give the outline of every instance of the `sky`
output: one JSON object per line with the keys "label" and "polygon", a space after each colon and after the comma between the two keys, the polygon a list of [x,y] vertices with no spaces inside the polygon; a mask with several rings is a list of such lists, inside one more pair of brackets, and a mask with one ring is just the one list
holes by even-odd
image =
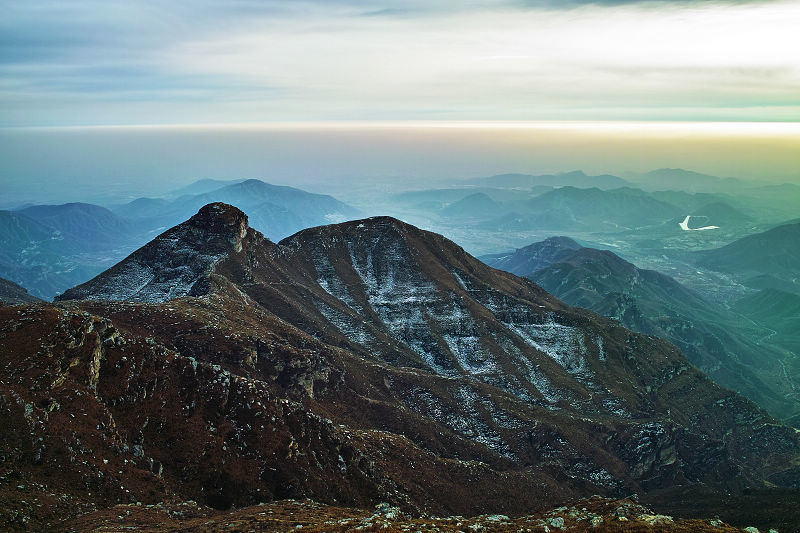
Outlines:
{"label": "sky", "polygon": [[604,121],[799,121],[800,113],[800,1],[751,1],[501,0],[474,2],[459,0],[325,0],[299,1],[245,0],[82,0],[0,0],[0,127],[156,124],[195,124],[303,121],[559,120]]}
{"label": "sky", "polygon": [[350,180],[406,180],[480,176],[509,172],[546,173],[581,169],[591,173],[643,172],[660,167],[681,167],[717,175],[800,182],[800,0],[486,0],[298,0],[0,0],[0,202],[85,199],[100,188],[126,195],[150,194],[201,178],[259,178],[278,183],[313,187]]}

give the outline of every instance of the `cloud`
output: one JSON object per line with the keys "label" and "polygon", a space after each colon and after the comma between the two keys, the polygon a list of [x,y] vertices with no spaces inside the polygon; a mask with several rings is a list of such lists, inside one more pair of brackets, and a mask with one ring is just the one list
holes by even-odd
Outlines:
{"label": "cloud", "polygon": [[288,2],[237,0],[223,3],[201,0],[193,2],[42,0],[38,2],[0,2],[5,16],[0,22],[0,125],[190,121],[426,119],[690,119],[694,117],[799,119],[800,60],[795,52],[795,32],[800,23],[800,6],[795,2],[718,2],[697,0],[674,2],[495,1],[478,4],[459,2],[388,1],[379,3],[355,0]]}

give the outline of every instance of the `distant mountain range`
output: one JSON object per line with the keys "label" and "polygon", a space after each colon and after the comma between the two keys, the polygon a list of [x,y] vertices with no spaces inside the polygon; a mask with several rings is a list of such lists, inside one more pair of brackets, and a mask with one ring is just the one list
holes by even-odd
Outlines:
{"label": "distant mountain range", "polygon": [[520,249],[512,253],[481,257],[487,264],[534,280],[544,288],[569,304],[587,308],[617,320],[636,331],[665,338],[676,344],[692,362],[720,383],[733,388],[783,418],[792,419],[800,413],[800,398],[793,396],[794,382],[784,379],[783,354],[774,347],[765,346],[754,340],[769,330],[756,328],[748,320],[720,306],[707,301],[669,276],[650,270],[640,269],[611,252],[583,247],[567,237],[555,237]]}
{"label": "distant mountain range", "polygon": [[[203,205],[216,201],[236,203],[251,217],[253,226],[258,228],[271,238],[279,239],[307,227],[346,220],[358,216],[358,211],[328,195],[310,193],[292,187],[272,185],[259,180],[251,179],[232,183],[213,180],[204,180],[188,187],[184,191],[202,191],[195,194],[184,194],[172,199],[138,199],[128,204],[111,207],[113,211],[153,230],[172,226],[189,217]],[[230,183],[211,190],[207,189],[222,183]]]}
{"label": "distant mountain range", "polygon": [[552,187],[561,187],[568,186],[582,188],[589,188],[612,189],[628,186],[629,182],[619,177],[607,174],[591,176],[581,171],[573,171],[568,173],[540,175],[518,174],[502,174],[488,177],[469,180],[471,184],[490,187],[528,189],[545,186]]}
{"label": "distant mountain range", "polygon": [[440,211],[440,215],[449,219],[474,220],[478,220],[496,216],[500,212],[505,211],[504,207],[485,193],[474,193],[450,204]]}
{"label": "distant mountain range", "polygon": [[245,179],[229,180],[209,179],[208,178],[198,180],[188,185],[172,191],[168,196],[173,198],[188,195],[194,195],[207,193],[232,185],[238,184],[248,180]]}
{"label": "distant mountain range", "polygon": [[536,187],[523,194],[520,190],[488,187],[461,187],[445,189],[427,189],[411,191],[391,195],[389,199],[392,205],[432,212],[439,212],[450,205],[460,201],[472,195],[479,194],[485,195],[495,202],[502,204],[507,204],[517,202],[524,198],[552,190],[554,188],[547,186]]}
{"label": "distant mountain range", "polygon": [[583,189],[570,186],[566,186],[545,193],[525,201],[516,207],[516,211],[485,222],[480,225],[481,229],[511,230],[534,229],[616,231],[663,224],[680,216],[684,211],[674,205],[655,199],[647,193],[638,189],[624,188],[609,190],[594,188]]}
{"label": "distant mountain range", "polygon": [[726,192],[745,188],[754,184],[735,178],[722,178],[715,176],[682,169],[663,168],[646,173],[636,177],[633,181],[638,185],[649,190],[662,190],[683,191],[691,193],[703,193]]}
{"label": "distant mountain range", "polygon": [[474,188],[435,189],[402,193],[392,198],[401,205],[429,213],[445,223],[456,224],[470,223],[480,230],[497,232],[541,230],[567,231],[617,232],[654,228],[660,233],[680,234],[679,224],[688,216],[692,217],[691,228],[700,225],[717,225],[727,232],[753,226],[755,222],[751,216],[732,206],[726,196],[703,193],[694,194],[681,191],[663,191],[649,192],[630,187],[609,188],[539,185],[532,189],[499,188],[519,184],[515,175],[503,175],[501,179],[487,178],[478,182],[488,187]]}
{"label": "distant mountain range", "polygon": [[70,240],[56,229],[45,225],[21,213],[12,211],[0,211],[0,276],[13,281],[25,287],[35,296],[47,299],[68,287],[101,271],[104,267],[92,268],[81,261],[80,257],[86,250],[86,246]]}

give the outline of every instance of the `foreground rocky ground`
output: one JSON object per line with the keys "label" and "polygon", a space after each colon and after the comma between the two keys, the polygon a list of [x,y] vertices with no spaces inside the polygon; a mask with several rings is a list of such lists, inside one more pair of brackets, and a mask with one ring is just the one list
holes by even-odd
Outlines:
{"label": "foreground rocky ground", "polygon": [[87,515],[56,527],[68,531],[125,531],[156,532],[177,531],[190,532],[213,531],[291,531],[314,532],[378,531],[440,532],[461,531],[466,533],[527,531],[534,532],[662,532],[755,532],[755,528],[736,528],[718,519],[679,519],[655,513],[646,507],[630,500],[617,500],[594,497],[542,513],[513,518],[503,515],[484,515],[468,518],[459,516],[439,517],[413,517],[388,504],[380,504],[372,511],[322,505],[309,500],[300,501],[290,500],[254,506],[223,514],[190,502],[173,505],[123,505]]}

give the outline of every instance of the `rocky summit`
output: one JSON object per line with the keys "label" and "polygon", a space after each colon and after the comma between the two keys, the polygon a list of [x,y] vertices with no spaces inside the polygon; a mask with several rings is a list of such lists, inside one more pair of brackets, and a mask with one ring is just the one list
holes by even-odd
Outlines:
{"label": "rocky summit", "polygon": [[[179,512],[183,501],[203,509],[169,517],[178,522],[246,506],[254,521],[258,503],[307,498],[327,505],[372,509],[381,502],[409,516],[531,516],[531,530],[554,530],[578,518],[547,511],[596,494],[613,500],[635,494],[653,509],[637,509],[635,520],[679,508],[688,515],[726,519],[727,498],[741,498],[739,507],[752,507],[762,529],[779,523],[763,502],[779,496],[796,503],[800,472],[800,437],[744,398],[711,382],[670,343],[627,330],[615,321],[566,305],[529,280],[488,267],[445,238],[385,216],[308,229],[274,244],[247,225],[247,217],[234,207],[220,203],[204,206],[193,218],[165,232],[103,274],[63,294],[58,302],[0,307],[0,421],[9,435],[0,442],[0,529],[88,529],[92,523],[127,527],[148,505]],[[71,522],[84,515],[100,522]],[[214,528],[228,527],[224,517]]]}
{"label": "rocky summit", "polygon": [[248,229],[248,220],[246,215],[235,207],[220,203],[213,203],[205,206],[188,221],[165,232],[101,275],[58,296],[55,300],[84,299],[98,299],[158,302],[189,295],[197,296],[206,293],[208,289],[206,282],[216,263],[226,257],[231,252],[239,252]]}

